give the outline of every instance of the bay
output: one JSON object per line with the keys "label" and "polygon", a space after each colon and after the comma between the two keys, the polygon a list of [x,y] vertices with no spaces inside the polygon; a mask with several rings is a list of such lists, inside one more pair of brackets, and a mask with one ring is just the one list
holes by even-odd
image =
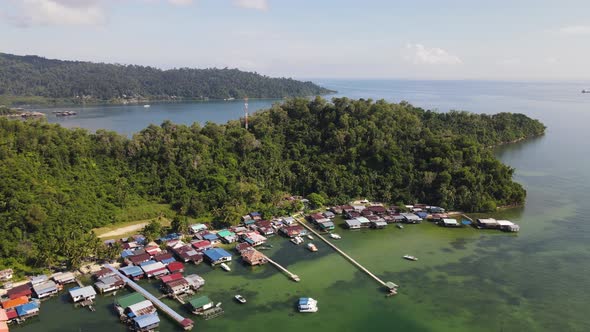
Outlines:
{"label": "bay", "polygon": [[[527,188],[527,202],[525,207],[500,211],[494,216],[512,220],[521,226],[521,233],[513,234],[472,229],[445,229],[426,222],[420,225],[410,225],[401,230],[391,226],[384,230],[338,231],[343,238],[338,245],[384,280],[397,282],[401,287],[398,296],[386,299],[376,283],[317,240],[319,251],[314,254],[277,236],[271,240],[275,247],[268,254],[301,277],[301,283],[293,283],[271,266],[249,268],[234,260],[230,273],[204,265],[189,268],[189,272],[199,273],[208,281],[202,293],[225,306],[224,316],[208,321],[196,320],[195,331],[301,331],[590,331],[590,318],[587,314],[590,297],[590,205],[590,156],[587,143],[590,139],[590,96],[579,93],[587,85],[577,82],[524,82],[361,80],[315,80],[325,86],[340,91],[336,96],[394,101],[406,100],[420,107],[443,111],[458,109],[481,113],[520,112],[539,119],[549,127],[545,136],[499,148],[495,152],[501,160],[516,169],[515,179]],[[80,112],[78,118],[52,119],[68,126],[79,126],[93,130],[104,127],[129,135],[151,123],[159,123],[165,119],[186,123],[211,121],[222,122],[242,116],[241,101],[222,103],[154,105],[147,111],[136,106],[107,107],[88,110],[89,118],[82,117],[86,110]],[[110,307],[112,297],[99,298],[97,312],[76,309],[63,297],[43,302],[41,316],[13,329],[17,331],[125,331]],[[295,300],[301,296],[311,296],[319,301],[319,313],[306,315],[295,313]],[[239,305],[231,299],[238,292],[248,299],[247,305]],[[164,320],[159,331],[177,331],[174,323]],[[417,263],[400,259],[406,253],[421,258]],[[250,101],[251,110],[268,107],[273,101],[265,101],[255,107]],[[157,294],[156,283],[142,282]],[[188,314],[181,306],[169,301],[184,314]]]}

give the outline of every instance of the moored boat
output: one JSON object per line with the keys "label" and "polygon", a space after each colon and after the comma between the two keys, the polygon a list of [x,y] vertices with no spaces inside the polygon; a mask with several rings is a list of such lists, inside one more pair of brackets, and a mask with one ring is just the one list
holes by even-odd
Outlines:
{"label": "moored boat", "polygon": [[229,271],[227,272],[231,271],[231,269],[227,264],[223,263],[222,264],[221,262],[220,267],[226,271]]}
{"label": "moored boat", "polygon": [[247,302],[245,298],[241,295],[238,294],[233,297],[240,303],[245,304]]}
{"label": "moored boat", "polygon": [[333,239],[341,239],[341,236],[335,233],[330,233],[329,236]]}
{"label": "moored boat", "polygon": [[409,255],[404,255],[403,258],[407,260],[413,261],[417,261],[418,259],[417,257]]}
{"label": "moored boat", "polygon": [[317,305],[317,301],[312,298],[300,298],[298,304],[298,308],[299,312],[304,313],[309,313],[316,312],[319,310]]}
{"label": "moored boat", "polygon": [[308,234],[307,237],[309,240],[314,240],[313,236],[310,234]]}
{"label": "moored boat", "polygon": [[307,246],[307,247],[310,251],[314,252],[318,251],[317,247],[312,243],[308,243]]}
{"label": "moored boat", "polygon": [[296,237],[290,239],[291,242],[297,245],[298,245],[304,242],[304,241],[300,236],[296,236]]}
{"label": "moored boat", "polygon": [[149,108],[152,106],[148,104],[147,104],[142,106],[145,108]]}

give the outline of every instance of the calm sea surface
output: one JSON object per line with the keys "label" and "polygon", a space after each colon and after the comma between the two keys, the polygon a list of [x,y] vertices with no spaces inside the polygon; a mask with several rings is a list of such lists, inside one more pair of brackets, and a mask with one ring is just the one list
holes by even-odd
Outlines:
{"label": "calm sea surface", "polygon": [[[427,222],[400,230],[393,227],[378,231],[366,230],[354,232],[339,230],[343,238],[337,244],[383,279],[393,281],[401,285],[398,297],[385,299],[377,284],[317,240],[319,252],[312,253],[277,236],[271,240],[275,247],[267,253],[302,278],[300,283],[291,282],[271,266],[249,268],[235,260],[229,273],[203,265],[188,270],[200,274],[208,281],[203,292],[216,302],[223,302],[225,315],[210,321],[196,320],[195,331],[445,331],[590,331],[590,203],[590,129],[590,95],[580,94],[581,89],[590,87],[574,83],[517,83],[450,81],[371,81],[317,80],[322,84],[352,98],[386,99],[390,101],[406,100],[418,106],[443,111],[458,109],[484,113],[520,112],[539,119],[549,127],[545,136],[499,149],[496,156],[516,169],[516,179],[526,187],[528,194],[526,207],[501,212],[495,216],[510,219],[522,226],[518,235],[471,229],[443,229]],[[242,108],[240,101],[184,104],[157,104],[148,109],[138,106],[80,108],[78,116],[60,119],[49,116],[49,120],[69,127],[78,126],[90,129],[106,128],[129,135],[152,123],[158,124],[167,119],[182,123],[224,122],[241,116]],[[125,331],[111,309],[112,297],[99,297],[96,313],[76,308],[64,296],[43,302],[40,315],[14,331]],[[306,315],[295,313],[295,302],[299,296],[311,296],[319,301],[319,313]],[[250,101],[251,110],[269,106],[274,101]],[[249,300],[245,305],[236,304],[231,298],[239,292]],[[164,319],[159,331],[176,331],[174,324]],[[420,257],[417,263],[400,259],[405,253]],[[157,282],[143,282],[157,295]],[[188,315],[180,305],[167,301],[181,312]]]}

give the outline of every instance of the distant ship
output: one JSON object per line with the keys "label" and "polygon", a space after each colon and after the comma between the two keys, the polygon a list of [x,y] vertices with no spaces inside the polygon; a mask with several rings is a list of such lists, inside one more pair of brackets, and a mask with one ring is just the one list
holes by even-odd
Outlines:
{"label": "distant ship", "polygon": [[583,92],[581,93],[590,93],[590,89],[585,89],[581,91]]}

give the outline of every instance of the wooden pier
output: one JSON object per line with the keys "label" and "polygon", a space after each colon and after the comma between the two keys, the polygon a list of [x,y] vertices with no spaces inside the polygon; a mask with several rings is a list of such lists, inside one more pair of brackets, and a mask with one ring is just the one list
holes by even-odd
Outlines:
{"label": "wooden pier", "polygon": [[147,299],[151,301],[154,305],[168,316],[175,321],[185,330],[191,330],[195,324],[192,320],[183,317],[153,295],[133,281],[125,276],[116,269],[107,263],[105,266],[112,271],[117,275],[122,278],[126,285],[135,291],[143,295]]}
{"label": "wooden pier", "polygon": [[265,255],[267,261],[276,267],[287,275],[291,279],[296,282],[299,282],[301,279],[296,275],[292,273],[282,266]]}
{"label": "wooden pier", "polygon": [[322,240],[328,245],[350,262],[362,271],[364,272],[381,285],[386,288],[390,290],[396,290],[394,289],[400,286],[392,282],[385,282],[378,277],[347,254],[329,241],[323,236],[308,225],[307,225],[305,221],[300,219],[297,219],[300,225],[301,225],[314,234]]}

